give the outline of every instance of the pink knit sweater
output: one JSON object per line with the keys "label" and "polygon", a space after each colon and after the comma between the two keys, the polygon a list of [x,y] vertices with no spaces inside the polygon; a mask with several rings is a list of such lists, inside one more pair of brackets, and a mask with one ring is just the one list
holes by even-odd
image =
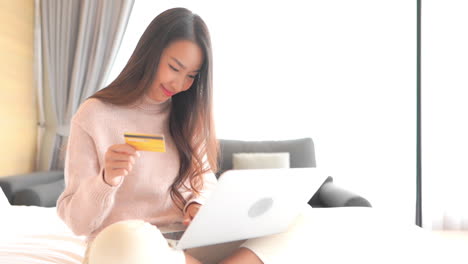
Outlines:
{"label": "pink knit sweater", "polygon": [[[58,214],[76,235],[86,235],[90,241],[106,226],[121,220],[140,219],[158,226],[170,225],[182,221],[183,213],[171,199],[169,188],[178,174],[179,166],[179,160],[177,150],[169,133],[168,120],[172,104],[171,100],[159,103],[146,96],[134,106],[123,107],[104,103],[96,99],[89,99],[83,103],[72,119],[65,163],[65,178],[66,186],[57,203]],[[142,151],[136,161],[132,171],[126,176],[120,185],[113,187],[104,182],[102,174],[104,163],[104,156],[110,145],[125,143],[123,134],[126,132],[156,134],[164,134],[166,142],[166,152],[162,153]],[[215,188],[217,180],[213,173],[204,174],[204,186],[200,196],[196,198],[190,190],[181,190],[182,195],[190,202],[195,201],[202,204],[211,191]]]}

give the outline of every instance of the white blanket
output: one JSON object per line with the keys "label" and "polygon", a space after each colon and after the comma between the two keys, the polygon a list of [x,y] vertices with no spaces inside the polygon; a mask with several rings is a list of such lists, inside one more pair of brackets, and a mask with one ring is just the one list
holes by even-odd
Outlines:
{"label": "white blanket", "polygon": [[[468,263],[468,258],[463,253],[467,245],[456,241],[444,239],[416,226],[400,223],[386,217],[371,208],[351,208],[333,208],[313,209],[309,211],[306,217],[310,223],[310,228],[304,231],[309,233],[304,245],[310,253],[308,259],[302,259],[301,263],[419,263]],[[13,206],[9,208],[2,208],[0,219],[0,264],[29,264],[33,263],[50,264],[81,264],[85,249],[84,237],[75,236],[56,214],[55,208],[45,208],[29,206]]]}
{"label": "white blanket", "polygon": [[81,264],[85,249],[85,238],[74,235],[71,231],[60,219],[56,214],[56,208],[46,208],[30,206],[10,206],[12,207],[2,209],[0,220],[0,263],[5,264],[30,264],[34,263],[49,264]]}

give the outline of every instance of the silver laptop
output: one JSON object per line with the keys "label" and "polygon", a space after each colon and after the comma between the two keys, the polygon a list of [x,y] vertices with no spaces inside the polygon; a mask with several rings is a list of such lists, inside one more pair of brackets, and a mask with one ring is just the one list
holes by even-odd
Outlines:
{"label": "silver laptop", "polygon": [[263,169],[241,170],[229,170],[221,175],[216,188],[199,211],[191,223],[185,231],[163,233],[171,245],[179,249],[185,249],[264,236],[284,232],[298,215],[310,199],[327,178],[315,168],[292,168],[290,169]]}

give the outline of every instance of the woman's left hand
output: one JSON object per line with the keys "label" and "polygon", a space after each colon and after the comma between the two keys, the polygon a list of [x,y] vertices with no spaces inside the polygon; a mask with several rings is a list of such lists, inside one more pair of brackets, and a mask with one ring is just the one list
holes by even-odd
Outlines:
{"label": "woman's left hand", "polygon": [[195,202],[193,202],[187,207],[186,212],[184,216],[183,223],[186,226],[188,226],[198,212],[201,205]]}

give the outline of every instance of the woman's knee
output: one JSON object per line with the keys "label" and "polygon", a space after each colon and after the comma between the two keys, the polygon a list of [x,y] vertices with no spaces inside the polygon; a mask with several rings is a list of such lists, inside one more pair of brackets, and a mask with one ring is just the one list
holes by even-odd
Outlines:
{"label": "woman's knee", "polygon": [[115,223],[107,227],[98,234],[91,244],[89,249],[88,260],[88,264],[118,264],[139,263],[144,264],[165,263],[164,261],[171,256],[171,250],[158,228],[150,224],[140,220],[129,220]]}

